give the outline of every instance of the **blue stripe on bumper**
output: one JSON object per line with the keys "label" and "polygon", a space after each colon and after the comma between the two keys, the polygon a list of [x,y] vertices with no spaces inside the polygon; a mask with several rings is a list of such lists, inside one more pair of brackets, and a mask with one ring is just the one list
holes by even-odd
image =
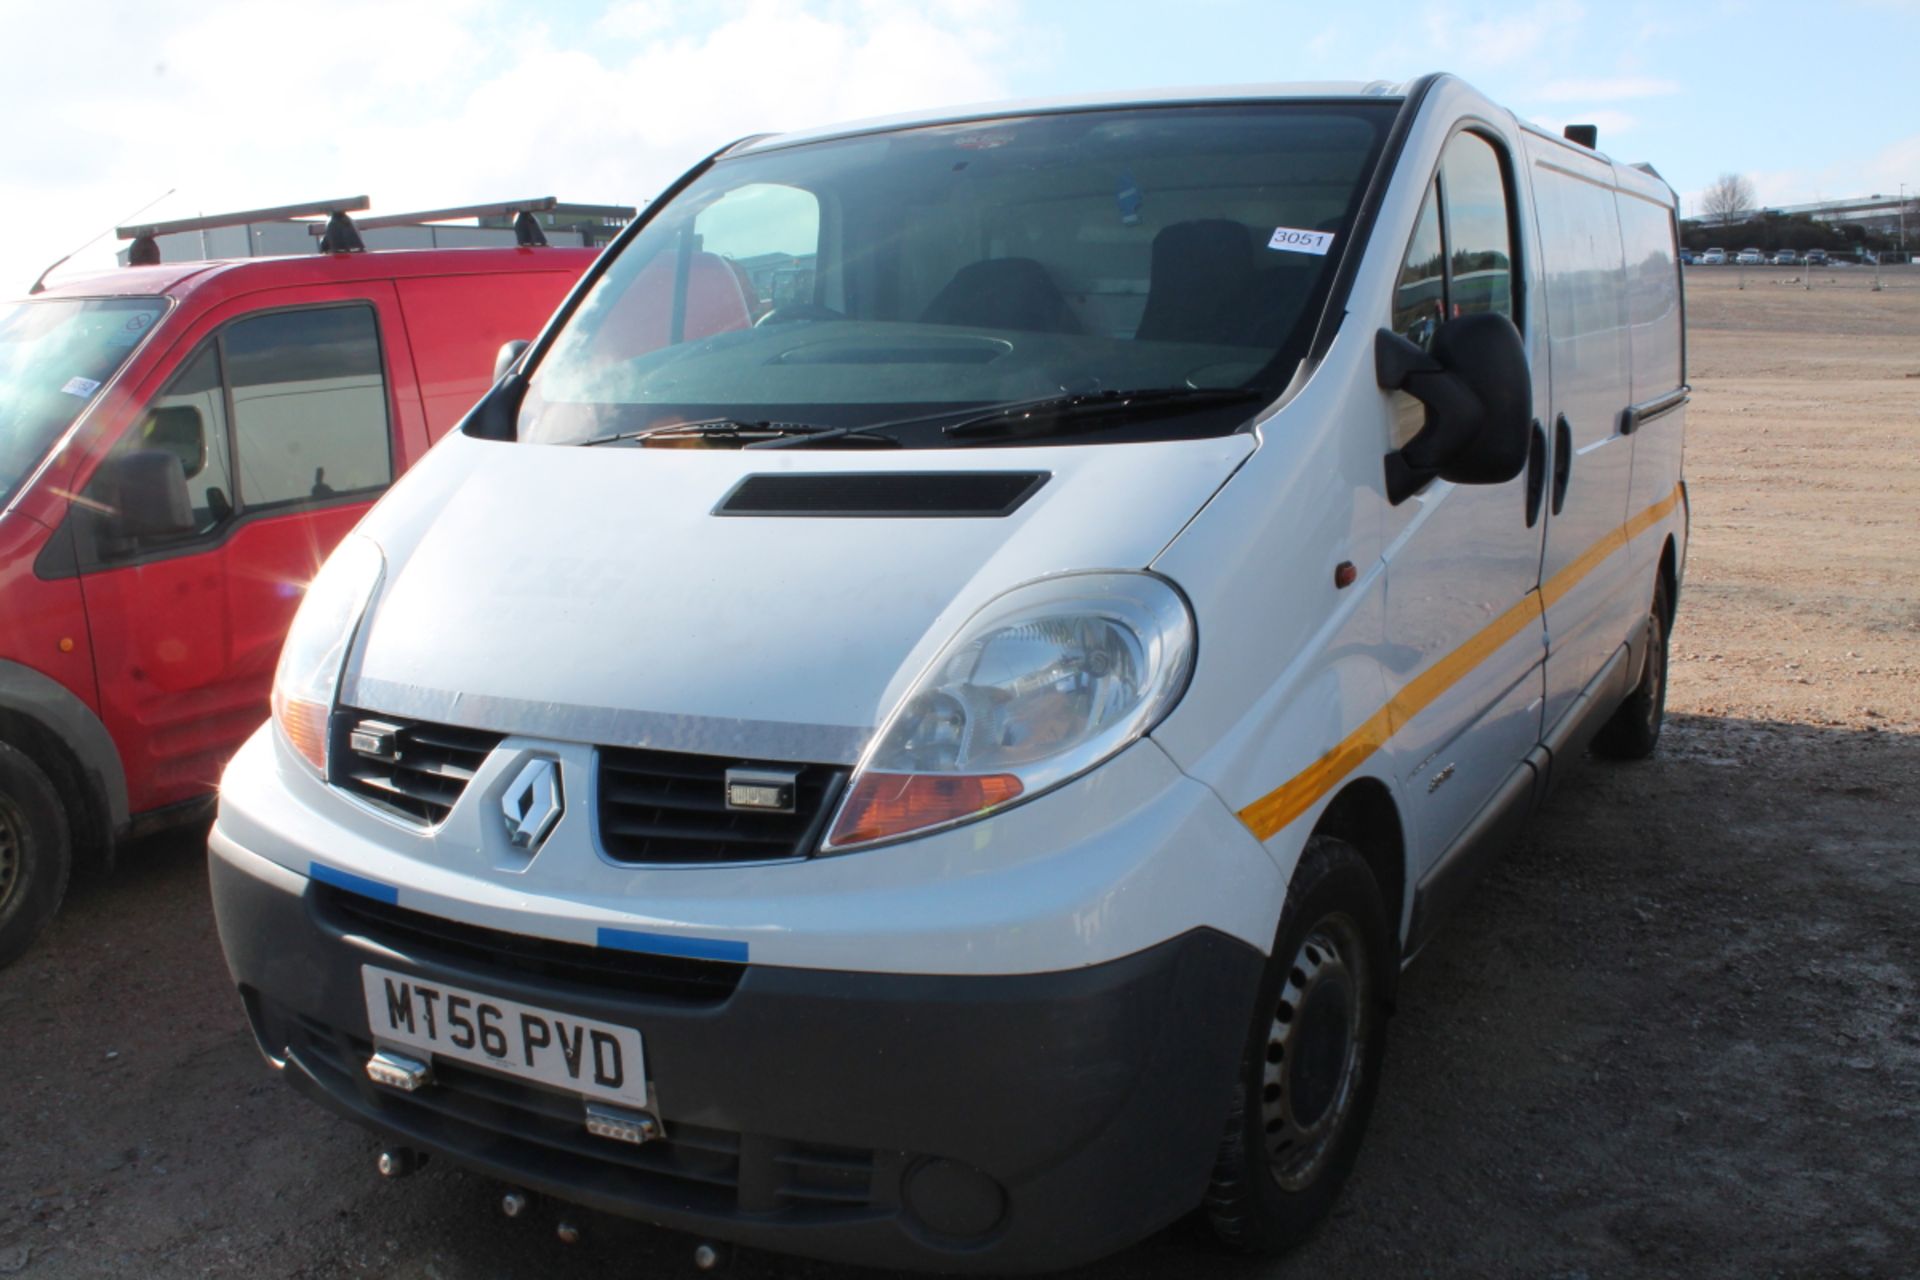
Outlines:
{"label": "blue stripe on bumper", "polygon": [[679,936],[602,927],[598,931],[598,945],[604,948],[668,956],[742,963],[748,961],[748,943],[737,941]]}
{"label": "blue stripe on bumper", "polygon": [[308,875],[314,880],[391,905],[398,905],[398,887],[329,867],[318,862],[310,862]]}

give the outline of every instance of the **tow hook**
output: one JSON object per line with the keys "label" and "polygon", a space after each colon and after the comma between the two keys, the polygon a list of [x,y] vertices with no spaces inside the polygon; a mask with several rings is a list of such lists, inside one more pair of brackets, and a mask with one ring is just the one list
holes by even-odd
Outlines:
{"label": "tow hook", "polygon": [[517,1218],[525,1214],[532,1204],[530,1194],[519,1190],[510,1190],[502,1196],[500,1204],[501,1213],[510,1218]]}
{"label": "tow hook", "polygon": [[693,1251],[693,1262],[697,1271],[710,1272],[726,1268],[731,1261],[730,1256],[725,1247],[702,1241]]}

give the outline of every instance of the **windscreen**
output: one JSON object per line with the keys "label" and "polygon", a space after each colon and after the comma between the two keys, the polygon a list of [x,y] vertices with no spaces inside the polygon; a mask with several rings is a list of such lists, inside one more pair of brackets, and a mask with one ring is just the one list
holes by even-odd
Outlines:
{"label": "windscreen", "polygon": [[599,278],[535,370],[519,415],[519,439],[557,445],[646,435],[685,423],[867,429],[835,444],[943,446],[956,421],[997,406],[1061,400],[1081,407],[1156,392],[1155,412],[1108,414],[1073,442],[1223,433],[1242,424],[1283,386],[1305,354],[1395,104],[1350,102],[1151,108],[1000,119],[857,136],[722,159],[658,211]]}
{"label": "windscreen", "polygon": [[80,415],[162,315],[166,301],[156,296],[102,299],[45,299],[0,306],[0,507],[6,504],[57,440]]}

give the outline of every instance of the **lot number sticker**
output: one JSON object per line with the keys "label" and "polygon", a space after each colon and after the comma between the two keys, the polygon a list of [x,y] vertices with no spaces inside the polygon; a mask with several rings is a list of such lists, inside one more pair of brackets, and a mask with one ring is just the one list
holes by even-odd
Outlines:
{"label": "lot number sticker", "polygon": [[69,379],[61,389],[64,393],[81,398],[88,398],[102,385],[99,381],[80,376],[76,376]]}
{"label": "lot number sticker", "polygon": [[1280,227],[1275,229],[1268,243],[1269,249],[1323,256],[1328,252],[1335,237],[1334,233],[1311,230]]}

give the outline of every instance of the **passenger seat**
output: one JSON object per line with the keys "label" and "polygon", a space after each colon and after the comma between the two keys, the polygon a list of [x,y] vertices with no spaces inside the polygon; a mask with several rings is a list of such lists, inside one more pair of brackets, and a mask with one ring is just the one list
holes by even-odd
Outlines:
{"label": "passenger seat", "polygon": [[961,268],[930,302],[919,317],[920,323],[1075,335],[1082,331],[1065,299],[1042,264],[1030,258],[998,258],[978,261]]}

